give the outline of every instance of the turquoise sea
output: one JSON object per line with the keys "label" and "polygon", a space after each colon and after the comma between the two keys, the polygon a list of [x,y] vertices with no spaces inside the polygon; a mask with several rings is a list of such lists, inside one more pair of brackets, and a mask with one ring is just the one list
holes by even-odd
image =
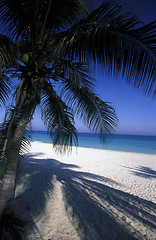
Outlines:
{"label": "turquoise sea", "polygon": [[[78,135],[79,145],[80,147],[91,148],[101,149],[110,150],[120,151],[133,152],[151,154],[156,154],[156,136],[128,135],[114,135],[110,137],[106,137],[105,143],[101,143],[99,136],[97,134],[87,133],[79,133]],[[39,141],[45,143],[51,143],[51,141],[49,137],[45,131],[34,131],[32,135],[32,141]]]}

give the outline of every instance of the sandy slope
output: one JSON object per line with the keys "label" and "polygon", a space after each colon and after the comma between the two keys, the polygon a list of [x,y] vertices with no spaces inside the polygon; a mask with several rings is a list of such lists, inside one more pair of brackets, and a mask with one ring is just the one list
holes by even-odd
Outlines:
{"label": "sandy slope", "polygon": [[52,149],[51,145],[42,143],[33,142],[31,151],[27,156],[23,162],[20,162],[19,167],[17,181],[15,207],[16,213],[25,223],[23,230],[23,239],[38,240],[36,239],[51,240],[97,240],[110,240],[129,240],[135,239],[144,240],[156,240],[156,198],[155,194],[156,186],[156,155],[142,154],[111,151],[103,150],[79,148],[76,152],[75,147],[71,155],[57,155]]}

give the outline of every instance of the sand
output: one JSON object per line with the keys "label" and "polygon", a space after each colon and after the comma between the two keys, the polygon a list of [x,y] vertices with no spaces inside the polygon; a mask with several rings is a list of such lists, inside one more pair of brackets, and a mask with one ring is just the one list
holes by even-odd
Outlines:
{"label": "sand", "polygon": [[41,239],[46,240],[130,240],[136,239],[143,240],[156,240],[156,198],[155,194],[156,186],[156,155],[133,153],[83,148],[73,149],[71,155],[64,155],[56,154],[50,144],[33,142],[29,153],[25,155],[25,159],[20,161],[18,169],[15,199],[15,211],[17,216],[21,218],[24,223],[22,229],[22,236],[24,240],[37,240]]}

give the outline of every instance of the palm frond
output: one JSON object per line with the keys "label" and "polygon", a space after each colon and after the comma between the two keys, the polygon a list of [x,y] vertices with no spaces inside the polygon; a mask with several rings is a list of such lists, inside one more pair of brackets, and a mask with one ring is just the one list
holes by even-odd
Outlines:
{"label": "palm frond", "polygon": [[61,94],[62,98],[66,100],[68,105],[72,108],[79,117],[87,124],[89,128],[95,132],[99,133],[103,138],[105,134],[112,133],[117,123],[117,119],[115,111],[112,106],[107,103],[102,101],[94,92],[94,88],[93,79],[90,75],[91,72],[89,71],[88,66],[79,62],[67,62],[64,60],[66,62],[64,72],[65,76],[61,80]]}
{"label": "palm frond", "polygon": [[85,87],[89,89],[94,91],[95,84],[95,80],[91,75],[94,71],[95,69],[88,64],[89,63],[80,62],[73,60],[69,60],[61,58],[56,58],[55,63],[57,67],[55,69],[56,77],[61,80],[61,79],[68,78],[73,79],[74,77],[74,81],[78,83],[81,87]]}
{"label": "palm frond", "polygon": [[42,119],[44,120],[44,124],[47,126],[48,132],[50,135],[55,148],[63,152],[67,150],[69,151],[73,145],[77,145],[77,138],[76,129],[74,126],[74,119],[72,114],[70,110],[56,93],[52,87],[51,83],[45,82],[41,105],[42,103]]}
{"label": "palm frond", "polygon": [[7,0],[4,0],[0,1],[0,17],[3,29],[10,32],[12,36],[18,35],[16,36],[18,36],[27,32],[28,30],[28,28],[29,18],[33,16],[34,15],[31,15],[30,9],[32,6],[32,1],[28,0],[26,1],[14,0],[16,1]]}
{"label": "palm frond", "polygon": [[10,80],[8,76],[3,73],[1,73],[0,76],[0,106],[1,108],[2,104],[4,104],[9,95],[10,91]]}
{"label": "palm frond", "polygon": [[[0,181],[3,177],[3,175],[5,171],[5,166],[6,168],[8,154],[10,150],[14,135],[16,129],[19,122],[21,118],[21,114],[17,109],[13,107],[9,107],[6,112],[4,120],[2,124],[0,124]],[[25,130],[25,131],[21,144],[20,153],[19,153],[21,157],[25,152],[27,152],[30,146],[31,133],[30,129],[31,129],[29,125],[29,128]]]}
{"label": "palm frond", "polygon": [[31,122],[27,125],[27,129],[26,127],[21,143],[21,145],[19,155],[22,159],[24,155],[24,154],[28,152],[29,152],[31,146],[32,134],[32,129]]}
{"label": "palm frond", "polygon": [[110,0],[112,1],[106,1],[96,10],[91,13],[87,18],[82,20],[72,28],[62,33],[58,34],[56,38],[58,43],[56,50],[61,53],[65,53],[69,58],[73,57],[87,62],[92,60],[102,69],[108,73],[115,75],[122,73],[124,79],[135,87],[140,88],[147,94],[152,94],[155,88],[156,68],[156,21],[142,27],[139,27],[139,22],[136,16],[132,14],[125,9],[116,1]]}
{"label": "palm frond", "polygon": [[16,63],[17,56],[17,52],[16,51],[15,46],[11,39],[1,34],[0,35],[0,69],[7,68],[5,67],[11,66]]}
{"label": "palm frond", "polygon": [[47,2],[42,0],[43,1],[39,1],[39,5],[40,5],[37,15],[41,14],[40,15],[42,20],[42,29],[44,32],[44,28],[46,25],[46,29],[53,29],[53,31],[60,31],[60,29],[65,29],[74,24],[72,23],[79,20],[83,16],[87,16],[89,12],[88,11],[83,1],[81,0],[73,0],[75,1],[67,0],[51,0]]}
{"label": "palm frond", "polygon": [[30,35],[36,37],[40,35],[40,38],[45,29],[52,29],[66,26],[72,24],[73,20],[82,14],[88,13],[87,9],[84,4],[82,0],[52,0],[48,1],[42,0],[14,0],[16,1],[8,0],[0,0],[0,18],[3,25],[3,29],[9,31],[13,36],[17,35],[17,37],[26,33],[30,33]]}
{"label": "palm frond", "polygon": [[10,92],[11,81],[9,77],[9,75],[7,75],[9,68],[11,69],[12,67],[16,65],[17,58],[17,54],[15,46],[13,42],[7,37],[0,34],[0,108],[3,102],[3,105]]}
{"label": "palm frond", "polygon": [[114,129],[117,125],[117,119],[115,111],[112,106],[108,103],[103,101],[92,91],[87,88],[77,84],[70,79],[66,79],[65,81],[62,81],[62,84],[64,93],[63,97],[68,100],[67,101],[67,102],[71,108],[73,108],[78,117],[83,120],[88,127],[93,131],[100,134],[101,138],[103,138],[104,140],[105,134],[110,134],[114,132]]}
{"label": "palm frond", "polygon": [[112,26],[114,25],[116,29],[121,29],[123,32],[123,28],[125,31],[128,30],[134,27],[140,23],[137,16],[132,13],[125,5],[119,3],[119,1],[113,0],[107,1],[109,0],[105,0],[97,9],[93,10],[93,11],[83,22],[90,23],[88,22],[101,24],[101,26],[108,26],[106,27]]}

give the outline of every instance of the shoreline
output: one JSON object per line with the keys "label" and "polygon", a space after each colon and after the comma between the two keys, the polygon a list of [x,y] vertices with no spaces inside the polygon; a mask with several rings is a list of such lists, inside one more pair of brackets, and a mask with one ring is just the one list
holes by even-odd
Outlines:
{"label": "shoreline", "polygon": [[46,240],[50,239],[57,240],[63,239],[68,240],[96,240],[111,239],[115,240],[119,239],[124,240],[133,239],[146,240],[155,240],[156,199],[155,196],[156,172],[156,155],[137,153],[78,147],[77,150],[74,146],[71,154],[57,154],[49,143],[41,143],[37,142],[32,142],[32,146],[24,161],[20,161],[17,178],[15,205],[15,213],[29,223],[24,227],[23,240],[32,239],[41,239]]}
{"label": "shoreline", "polygon": [[[138,152],[128,151],[114,150],[99,148],[87,147],[79,146],[75,147],[77,146],[72,146],[72,148],[76,148],[79,149],[77,148],[92,149],[106,151],[119,152],[123,153],[121,152],[130,153],[139,154],[152,155],[156,156],[156,153],[142,153]],[[52,143],[48,143],[40,141],[34,140],[35,141],[30,141],[32,145],[32,143],[33,143],[48,144],[52,146]],[[53,150],[54,150],[53,146],[52,149]]]}

